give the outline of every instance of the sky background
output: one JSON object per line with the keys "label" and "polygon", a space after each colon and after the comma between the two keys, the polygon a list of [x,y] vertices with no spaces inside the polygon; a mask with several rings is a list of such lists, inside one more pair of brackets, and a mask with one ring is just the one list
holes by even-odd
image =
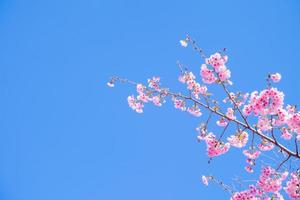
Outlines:
{"label": "sky background", "polygon": [[[162,83],[176,91],[184,91],[184,86],[177,82],[178,73],[177,60],[188,66],[198,77],[201,60],[198,54],[191,49],[180,47],[179,40],[189,33],[209,55],[224,47],[228,49],[229,61],[228,66],[232,72],[233,89],[249,92],[263,89],[265,85],[265,76],[270,72],[280,72],[283,77],[278,87],[286,93],[286,103],[300,104],[299,80],[300,36],[300,4],[299,0],[199,1],[167,1],[75,0],[28,1],[0,0],[0,200],[9,200],[170,200],[229,199],[229,195],[215,185],[205,187],[200,181],[202,174],[213,174],[230,184],[235,174],[241,177],[247,176],[243,168],[246,160],[239,150],[232,150],[227,154],[214,160],[212,164],[208,165],[205,153],[205,145],[197,143],[195,128],[206,117],[196,118],[174,109],[170,103],[158,108],[147,104],[143,115],[133,112],[127,105],[127,96],[135,93],[135,88],[124,85],[117,85],[112,89],[105,86],[110,75],[117,75],[145,83],[148,77],[161,76]],[[219,129],[212,126],[212,130],[218,133]],[[217,95],[223,95],[217,91]]]}

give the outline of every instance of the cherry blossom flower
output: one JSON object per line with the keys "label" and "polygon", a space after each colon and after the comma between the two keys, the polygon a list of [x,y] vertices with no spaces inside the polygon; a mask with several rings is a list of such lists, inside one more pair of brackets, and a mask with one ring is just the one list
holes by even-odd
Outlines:
{"label": "cherry blossom flower", "polygon": [[162,104],[161,105],[161,100],[160,96],[153,96],[152,99],[153,104],[157,106],[161,106]]}
{"label": "cherry blossom flower", "polygon": [[273,149],[274,148],[274,144],[265,140],[266,139],[263,139],[260,144],[257,145],[258,148],[262,151],[269,151]]}
{"label": "cherry blossom flower", "polygon": [[179,109],[183,111],[185,111],[186,110],[185,103],[183,100],[175,98],[173,98],[175,108]]}
{"label": "cherry blossom flower", "polygon": [[143,93],[141,93],[137,96],[137,100],[144,102],[148,102],[150,99],[150,97]]}
{"label": "cherry blossom flower", "polygon": [[293,172],[295,173],[291,173],[291,177],[289,181],[287,183],[285,188],[284,186],[284,189],[291,199],[298,200],[300,199],[300,176],[299,172]]}
{"label": "cherry blossom flower", "polygon": [[207,155],[210,157],[215,157],[224,154],[230,149],[230,145],[229,143],[225,143],[218,141],[213,133],[209,133],[205,138],[205,139],[207,146]]}
{"label": "cherry blossom flower", "polygon": [[260,199],[258,196],[257,198],[255,193],[256,192],[254,192],[250,190],[247,190],[243,191],[234,193],[230,200],[260,200]]}
{"label": "cherry blossom flower", "polygon": [[213,72],[213,70],[208,69],[206,65],[204,64],[202,64],[200,74],[202,78],[202,80],[204,83],[211,84],[217,81],[217,79]]}
{"label": "cherry blossom flower", "polygon": [[269,120],[267,117],[263,116],[264,117],[259,117],[258,120],[257,126],[259,129],[259,130],[263,131],[267,131],[271,129],[272,129],[270,118]]}
{"label": "cherry blossom flower", "polygon": [[187,110],[188,112],[194,116],[198,117],[202,115],[202,113],[201,113],[199,108],[197,107],[189,107]]}
{"label": "cherry blossom flower", "polygon": [[227,125],[229,123],[223,118],[222,118],[215,123],[219,126],[223,126],[223,127]]}
{"label": "cherry blossom flower", "polygon": [[186,47],[188,46],[188,43],[186,39],[178,41],[180,42],[181,46]]}
{"label": "cherry blossom flower", "polygon": [[281,79],[281,74],[277,73],[273,74],[269,74],[271,75],[269,76],[272,81],[275,82],[275,83],[280,81]]}
{"label": "cherry blossom flower", "polygon": [[151,88],[155,89],[156,91],[160,91],[159,85],[160,77],[152,77],[152,79],[148,79],[148,86]]}
{"label": "cherry blossom flower", "polygon": [[142,84],[137,84],[136,88],[138,93],[143,93],[145,88]]}
{"label": "cherry blossom flower", "polygon": [[295,113],[292,115],[291,116],[287,121],[287,123],[289,127],[292,131],[298,133],[296,134],[300,135],[300,112],[296,113]]}
{"label": "cherry blossom flower", "polygon": [[107,82],[107,86],[110,87],[114,87],[114,83],[110,81],[111,82]]}
{"label": "cherry blossom flower", "polygon": [[231,108],[227,108],[227,110],[226,117],[227,117],[231,120],[235,120],[236,118],[234,115],[234,110]]}
{"label": "cherry blossom flower", "polygon": [[292,137],[293,136],[287,128],[283,127],[281,130],[281,134],[282,132],[281,137],[286,140],[290,140]]}
{"label": "cherry blossom flower", "polygon": [[244,112],[245,114],[249,114],[252,110],[255,115],[260,115],[277,114],[278,110],[279,107],[280,109],[283,105],[284,98],[284,94],[276,89],[277,88],[272,88],[264,90],[258,94],[257,90],[253,92],[250,97],[249,104],[245,105]]}
{"label": "cherry blossom flower", "polygon": [[227,139],[231,146],[238,147],[236,148],[241,148],[245,146],[246,146],[246,145],[248,141],[248,133],[244,131],[239,130],[235,135],[232,135],[229,137]]}
{"label": "cherry blossom flower", "polygon": [[202,177],[202,181],[204,185],[208,186],[210,178],[206,176],[203,175]]}
{"label": "cherry blossom flower", "polygon": [[251,165],[247,165],[245,168],[245,170],[249,173],[253,173],[254,171]]}
{"label": "cherry blossom flower", "polygon": [[261,153],[261,152],[255,149],[252,149],[248,150],[244,150],[243,153],[246,157],[252,160],[255,159],[257,159]]}
{"label": "cherry blossom flower", "polygon": [[261,174],[259,178],[259,180],[257,184],[262,191],[265,192],[270,192],[274,193],[279,192],[282,188],[282,181],[284,181],[286,177],[286,174],[284,173],[277,172],[277,171],[269,166],[262,169]]}

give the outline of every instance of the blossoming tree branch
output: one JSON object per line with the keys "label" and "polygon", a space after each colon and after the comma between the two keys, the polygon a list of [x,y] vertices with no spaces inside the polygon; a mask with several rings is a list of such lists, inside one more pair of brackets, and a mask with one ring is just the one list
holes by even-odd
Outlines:
{"label": "blossoming tree branch", "polygon": [[[169,98],[173,103],[175,108],[188,113],[195,117],[200,117],[202,114],[201,109],[206,109],[209,113],[203,120],[203,121],[196,129],[198,133],[198,142],[203,141],[206,145],[206,155],[211,159],[226,153],[232,148],[239,148],[246,160],[245,165],[245,171],[251,173],[255,170],[257,160],[265,158],[261,156],[269,152],[271,158],[274,152],[280,154],[282,159],[274,158],[272,164],[262,166],[260,175],[254,183],[247,186],[243,191],[236,191],[213,176],[202,176],[202,181],[206,186],[210,182],[215,182],[229,192],[231,200],[275,200],[284,199],[283,192],[287,194],[290,199],[300,200],[300,167],[292,166],[299,164],[300,156],[298,146],[298,142],[300,139],[300,112],[297,111],[296,106],[284,104],[284,93],[273,86],[282,79],[279,73],[268,74],[266,88],[261,91],[254,91],[250,93],[245,93],[230,91],[230,86],[233,84],[231,80],[231,73],[226,64],[228,60],[225,50],[206,57],[203,51],[191,37],[188,36],[180,42],[183,47],[190,46],[200,54],[204,61],[200,70],[201,83],[197,81],[195,75],[180,63],[178,65],[180,69],[179,82],[186,85],[187,95],[177,92],[172,91],[168,88],[162,87],[159,76],[148,79],[148,84],[137,83],[133,81],[115,76],[111,78],[107,85],[113,88],[116,82],[127,83],[135,86],[137,94],[128,96],[127,100],[130,108],[138,113],[143,113],[144,106],[148,103],[152,103],[156,106],[160,107]],[[224,92],[224,98],[220,102],[213,98],[212,92],[208,90],[207,85],[215,85],[222,88]],[[217,134],[207,129],[209,123],[214,123],[218,126],[223,127],[223,131]],[[234,133],[230,132],[226,132],[229,126],[234,127]],[[215,123],[212,119],[213,114],[219,118]]]}

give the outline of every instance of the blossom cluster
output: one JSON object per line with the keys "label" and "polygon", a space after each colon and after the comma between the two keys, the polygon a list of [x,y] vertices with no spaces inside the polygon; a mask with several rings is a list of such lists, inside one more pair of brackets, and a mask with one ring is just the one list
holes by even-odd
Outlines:
{"label": "blossom cluster", "polygon": [[213,133],[208,133],[207,135],[201,138],[200,136],[199,139],[206,141],[207,149],[206,149],[208,157],[215,157],[226,153],[230,148],[230,144],[219,141]]}
{"label": "blossom cluster", "polygon": [[[209,84],[214,83],[218,81],[230,83],[229,78],[231,77],[231,73],[229,69],[228,70],[225,64],[228,60],[228,58],[225,54],[224,56],[217,52],[209,57],[210,58],[205,59],[206,64],[202,64],[200,72],[203,82]],[[210,69],[207,67],[209,66],[213,67]]]}
{"label": "blossom cluster", "polygon": [[[291,140],[294,136],[300,141],[300,112],[297,111],[295,106],[288,105],[284,106],[284,93],[273,86],[271,82],[278,83],[281,79],[280,73],[269,74],[267,88],[261,91],[255,91],[250,94],[238,92],[237,93],[229,92],[225,87],[232,84],[231,79],[231,71],[227,68],[228,56],[218,52],[205,59],[205,63],[201,65],[200,74],[203,83],[198,83],[194,74],[190,71],[181,71],[178,81],[186,85],[189,95],[183,95],[169,92],[168,88],[161,88],[160,77],[153,77],[148,80],[148,85],[136,84],[135,82],[137,95],[130,95],[127,99],[129,107],[138,113],[142,113],[145,104],[150,102],[157,106],[161,106],[165,101],[166,97],[171,97],[175,108],[188,113],[199,118],[202,114],[200,107],[203,106],[213,113],[218,115],[218,119],[215,121],[217,126],[224,128],[219,137],[213,133],[207,131],[207,125],[211,120],[210,115],[207,121],[197,128],[199,141],[204,141],[206,145],[206,153],[209,158],[217,157],[228,152],[231,147],[242,148],[247,147],[241,151],[246,157],[246,163],[245,170],[251,174],[262,151],[270,151],[277,145],[280,150],[284,150],[277,141],[278,131],[281,138],[285,140]],[[255,185],[250,185],[248,189],[238,192],[232,193],[231,200],[282,200],[281,190],[284,189],[291,199],[300,200],[300,172],[295,172],[290,174],[290,178],[283,188],[283,183],[287,179],[289,172],[280,172],[274,169],[270,166],[267,166],[262,169],[258,180]],[[225,90],[227,97],[222,101],[225,105],[228,101],[231,106],[225,107],[225,111],[216,101],[211,99],[207,86],[214,83],[221,85]],[[231,123],[235,123],[238,127],[226,139],[222,141],[223,135]],[[190,41],[190,37],[180,41],[182,47],[187,47]],[[252,115],[256,121],[253,127],[249,124],[248,118]],[[203,176],[202,180],[205,185],[214,178]],[[249,136],[248,132],[253,134],[251,145],[247,146],[249,140]],[[114,87],[115,78],[106,84],[110,87]],[[260,135],[254,143],[254,134]],[[190,105],[188,101],[192,101]]]}

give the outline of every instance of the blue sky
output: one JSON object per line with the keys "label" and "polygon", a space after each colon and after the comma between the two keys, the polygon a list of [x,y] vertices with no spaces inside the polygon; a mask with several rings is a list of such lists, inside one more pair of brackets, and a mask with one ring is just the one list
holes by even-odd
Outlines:
{"label": "blue sky", "polygon": [[[234,174],[244,177],[244,158],[238,150],[234,150],[208,164],[204,145],[196,142],[195,128],[204,118],[194,118],[173,108],[169,103],[159,109],[150,105],[145,107],[145,113],[141,115],[135,113],[127,107],[126,97],[134,92],[134,88],[119,84],[112,90],[105,86],[110,75],[118,75],[142,82],[154,75],[162,76],[162,83],[174,90],[183,91],[184,87],[177,82],[178,72],[176,61],[180,60],[198,75],[200,65],[202,61],[193,50],[181,48],[178,41],[188,32],[208,54],[212,53],[224,47],[228,48],[229,61],[228,65],[232,71],[233,89],[244,91],[263,90],[266,73],[279,71],[284,76],[278,87],[285,91],[287,103],[299,104],[300,95],[299,90],[300,3],[296,0],[206,1],[167,1],[75,0],[29,1],[1,0],[0,5],[0,138],[0,200],[117,200],[121,199],[136,200],[229,199],[228,195],[217,186],[204,187],[200,180],[202,174],[212,173],[230,183]],[[212,128],[216,133],[220,130]]]}

